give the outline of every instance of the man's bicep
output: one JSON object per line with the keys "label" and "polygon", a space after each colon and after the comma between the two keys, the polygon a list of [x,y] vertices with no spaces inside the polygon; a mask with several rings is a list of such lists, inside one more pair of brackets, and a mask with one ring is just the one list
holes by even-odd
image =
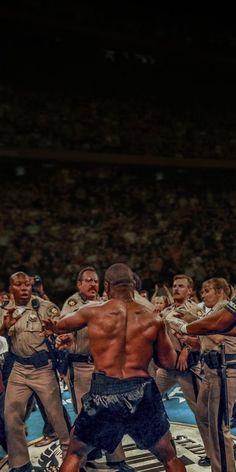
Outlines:
{"label": "man's bicep", "polygon": [[159,326],[157,337],[154,348],[154,354],[155,362],[162,364],[163,362],[170,353],[173,353],[174,349],[173,345],[167,332],[167,330],[164,322],[162,321]]}
{"label": "man's bicep", "polygon": [[217,312],[206,316],[206,317],[202,318],[198,321],[191,323],[187,326],[187,333],[190,335],[199,335],[216,334],[225,333],[233,328],[236,324],[236,317],[228,310],[225,308]]}
{"label": "man's bicep", "polygon": [[167,353],[174,348],[166,328],[165,323],[164,326],[159,332],[158,338],[159,350],[161,350],[161,353]]}

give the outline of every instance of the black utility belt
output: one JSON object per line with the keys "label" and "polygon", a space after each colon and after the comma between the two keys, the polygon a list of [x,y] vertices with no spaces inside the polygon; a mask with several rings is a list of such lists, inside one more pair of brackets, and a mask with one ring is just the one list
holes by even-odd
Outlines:
{"label": "black utility belt", "polygon": [[93,357],[90,355],[86,355],[74,353],[69,353],[68,358],[69,362],[79,362],[83,363],[92,364],[94,363]]}
{"label": "black utility belt", "polygon": [[16,355],[17,354],[12,353],[14,360],[15,361],[23,365],[31,365],[35,367],[35,368],[39,368],[48,365],[48,360],[50,357],[50,355],[48,351],[43,350],[39,352],[38,352],[33,355],[28,357],[24,357]]}
{"label": "black utility belt", "polygon": [[[218,369],[222,366],[222,362],[221,353],[216,351],[209,351],[208,353],[202,354],[201,358],[204,363],[211,369]],[[236,369],[236,362],[230,362],[232,361],[236,361],[236,354],[225,354],[226,367],[229,368]]]}

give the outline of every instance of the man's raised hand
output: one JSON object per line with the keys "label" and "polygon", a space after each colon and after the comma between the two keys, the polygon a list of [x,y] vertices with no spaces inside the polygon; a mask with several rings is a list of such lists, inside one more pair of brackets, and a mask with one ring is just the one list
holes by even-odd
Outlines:
{"label": "man's raised hand", "polygon": [[7,310],[7,312],[4,316],[3,323],[3,327],[7,330],[13,326],[14,326],[17,321],[21,316],[22,315],[20,315],[13,317],[13,314],[16,309],[15,307]]}
{"label": "man's raised hand", "polygon": [[56,324],[57,326],[57,321],[54,321],[50,319],[44,319],[42,322],[43,334],[46,336],[50,336],[55,333],[57,333]]}
{"label": "man's raised hand", "polygon": [[60,350],[61,349],[66,349],[70,347],[73,343],[74,339],[74,337],[72,333],[67,333],[69,334],[62,334],[58,336],[57,335],[56,342],[56,348]]}

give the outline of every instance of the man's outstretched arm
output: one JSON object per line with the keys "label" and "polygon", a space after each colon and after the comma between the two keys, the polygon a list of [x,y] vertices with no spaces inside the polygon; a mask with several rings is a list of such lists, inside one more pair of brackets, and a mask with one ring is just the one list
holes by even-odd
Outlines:
{"label": "man's outstretched arm", "polygon": [[227,305],[222,309],[197,321],[195,321],[189,324],[183,324],[179,326],[179,331],[184,334],[193,335],[203,335],[221,333],[226,333],[229,335],[236,336],[236,298],[232,299],[234,300],[229,301]]}
{"label": "man's outstretched arm", "polygon": [[79,310],[57,321],[53,321],[49,319],[43,321],[44,328],[47,333],[52,332],[56,334],[65,333],[81,329],[87,325],[89,317],[91,313],[91,308],[85,307],[81,307]]}

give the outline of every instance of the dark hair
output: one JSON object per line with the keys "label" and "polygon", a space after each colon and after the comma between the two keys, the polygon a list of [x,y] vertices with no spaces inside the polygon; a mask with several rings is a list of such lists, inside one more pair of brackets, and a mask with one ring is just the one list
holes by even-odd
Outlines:
{"label": "dark hair", "polygon": [[86,266],[88,267],[84,267],[83,270],[82,268],[78,274],[77,278],[77,282],[80,281],[82,281],[82,277],[84,273],[84,272],[89,271],[94,272],[98,275],[96,270],[95,268],[91,266]]}

